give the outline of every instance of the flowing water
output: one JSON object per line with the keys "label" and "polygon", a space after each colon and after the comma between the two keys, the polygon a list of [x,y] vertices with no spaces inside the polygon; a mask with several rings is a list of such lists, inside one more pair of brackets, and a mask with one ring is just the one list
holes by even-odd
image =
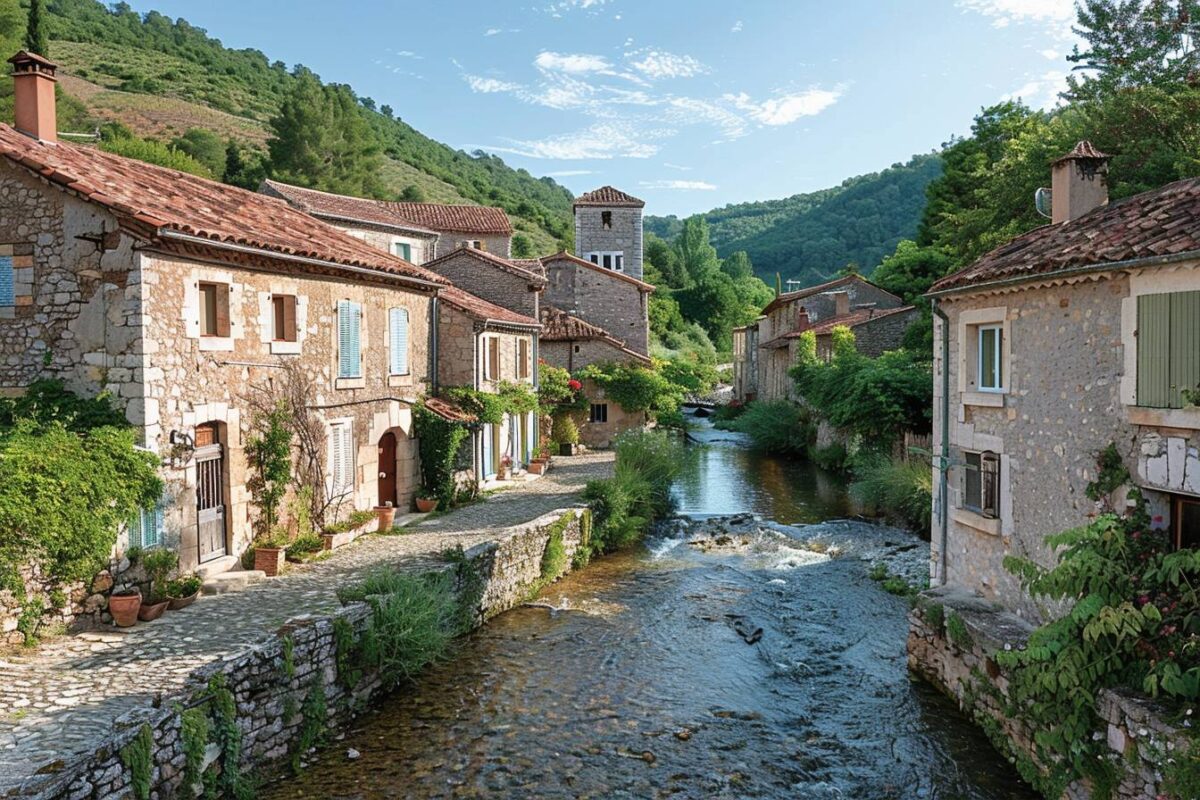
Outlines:
{"label": "flowing water", "polygon": [[[502,615],[468,638],[452,661],[429,671],[414,688],[385,699],[346,736],[318,755],[303,776],[268,789],[268,798],[749,798],[925,798],[947,800],[1022,800],[1035,797],[974,727],[936,692],[909,679],[905,663],[906,602],[883,592],[867,575],[867,554],[923,558],[922,542],[907,534],[844,519],[846,498],[837,480],[804,465],[753,456],[736,438],[707,431],[677,488],[681,512],[694,521],[667,526],[640,551],[603,558],[550,587],[540,599],[563,610],[524,607]],[[750,512],[786,525],[771,526],[745,520],[694,520]]]}

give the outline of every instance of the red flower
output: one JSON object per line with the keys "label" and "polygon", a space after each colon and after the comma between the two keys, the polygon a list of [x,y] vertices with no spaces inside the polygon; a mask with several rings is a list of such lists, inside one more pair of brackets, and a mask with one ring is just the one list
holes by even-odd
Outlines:
{"label": "red flower", "polygon": [[568,383],[568,387],[573,391],[577,391],[582,388],[582,384],[579,380],[571,379]]}

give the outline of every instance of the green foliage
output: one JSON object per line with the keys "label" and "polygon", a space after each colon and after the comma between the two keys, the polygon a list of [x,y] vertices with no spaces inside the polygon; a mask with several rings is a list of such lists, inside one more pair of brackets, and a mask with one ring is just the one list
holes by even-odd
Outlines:
{"label": "green foliage", "polygon": [[171,141],[171,147],[188,155],[204,166],[214,179],[220,180],[224,178],[228,164],[227,145],[215,134],[203,128],[190,128],[184,135]]}
{"label": "green foliage", "polygon": [[538,408],[539,398],[528,385],[502,381],[497,385],[495,393],[464,386],[446,388],[443,392],[445,397],[468,413],[476,417],[479,422],[493,425],[502,423],[507,415],[528,413]]}
{"label": "green foliage", "polygon": [[764,452],[786,455],[803,455],[815,438],[816,430],[810,412],[786,400],[769,401],[758,401],[747,404],[745,412],[730,424],[732,429],[748,435],[754,449]]}
{"label": "green foliage", "polygon": [[1186,753],[1178,753],[1162,767],[1163,779],[1162,788],[1166,790],[1166,797],[1175,798],[1191,798],[1200,797],[1200,744],[1193,738]]}
{"label": "green foliage", "polygon": [[961,617],[957,612],[952,611],[946,616],[945,623],[946,633],[953,645],[962,651],[970,651],[974,645],[974,641]]}
{"label": "green foliage", "polygon": [[940,634],[943,629],[945,617],[945,611],[943,605],[936,603],[930,603],[926,604],[919,604],[926,622],[936,632]]}
{"label": "green foliage", "polygon": [[954,263],[950,256],[937,247],[921,247],[915,241],[905,239],[899,242],[894,252],[884,257],[880,264],[871,274],[871,281],[880,287],[899,296],[908,304],[923,303],[922,297],[936,280],[953,271]]}
{"label": "green foliage", "polygon": [[930,461],[924,458],[898,459],[882,456],[877,456],[854,466],[854,480],[850,486],[850,493],[855,500],[868,508],[897,520],[917,531],[929,531],[931,522],[932,510],[932,473]]}
{"label": "green foliage", "polygon": [[206,166],[185,152],[174,147],[157,141],[141,138],[132,134],[102,137],[99,147],[103,150],[118,155],[205,178],[211,178],[212,175]]}
{"label": "green foliage", "polygon": [[458,451],[464,441],[470,434],[465,426],[450,422],[427,410],[422,403],[414,409],[414,430],[417,435],[423,491],[429,496],[437,497],[441,509],[449,509],[455,500],[455,465]]}
{"label": "green foliage", "polygon": [[836,441],[824,447],[809,446],[808,459],[823,469],[834,471],[842,471],[848,467],[849,454],[844,444]]}
{"label": "green foliage", "polygon": [[180,715],[181,723],[180,734],[184,759],[183,787],[192,787],[199,781],[211,727],[206,711],[203,707],[194,707],[182,711]]}
{"label": "green foliage", "polygon": [[21,611],[17,618],[16,629],[23,637],[23,646],[28,647],[34,647],[38,642],[37,634],[41,624],[41,618],[45,610],[43,602],[40,598],[28,598],[21,604]]}
{"label": "green foliage", "polygon": [[301,762],[303,756],[323,741],[326,732],[328,710],[323,681],[319,672],[301,706],[302,721],[298,738],[291,760],[292,771],[298,775],[302,771]]}
{"label": "green foliage", "polygon": [[564,574],[570,564],[566,554],[564,539],[565,530],[577,519],[575,512],[571,511],[564,514],[547,528],[547,542],[543,551],[540,566],[539,578],[530,588],[529,595],[534,596],[546,586],[555,581]]}
{"label": "green foliage", "polygon": [[[246,800],[252,796],[253,791],[248,778],[241,773],[242,734],[237,722],[237,711],[236,700],[223,673],[216,673],[208,680],[208,701],[213,724],[211,729],[213,740],[219,747],[221,756],[221,770],[212,789],[223,796]],[[210,785],[206,779],[206,790]]]}
{"label": "green foliage", "polygon": [[534,250],[532,242],[528,236],[522,233],[515,233],[512,238],[511,243],[511,254],[513,258],[519,259],[530,258],[534,256]]}
{"label": "green foliage", "polygon": [[151,586],[149,602],[159,602],[168,598],[168,576],[178,568],[179,560],[176,551],[163,547],[155,547],[144,554],[142,562],[143,567]]}
{"label": "green foliage", "polygon": [[640,539],[653,521],[669,514],[673,506],[670,490],[672,482],[682,468],[686,454],[681,444],[665,432],[630,430],[620,435],[615,442],[616,460],[613,478],[589,481],[583,494],[592,512],[591,530],[586,547],[588,551],[602,553],[626,547]]}
{"label": "green foliage", "polygon": [[357,638],[351,624],[343,617],[336,617],[333,622],[333,633],[335,648],[335,664],[338,678],[347,689],[353,690],[361,679],[362,673],[361,668],[356,664],[355,653],[357,646]]}
{"label": "green foliage", "polygon": [[167,582],[165,590],[165,595],[172,599],[188,597],[196,593],[201,589],[203,582],[199,575],[194,572],[176,579]]}
{"label": "green foliage", "polygon": [[580,436],[577,424],[571,414],[563,412],[554,415],[551,436],[552,441],[557,444],[579,444]]}
{"label": "green foliage", "polygon": [[1089,483],[1086,488],[1086,496],[1093,501],[1101,501],[1106,499],[1119,488],[1130,482],[1130,474],[1119,451],[1114,443],[1110,443],[1097,457],[1098,474],[1095,481]]}
{"label": "green foliage", "polygon": [[286,545],[286,557],[290,560],[300,559],[304,556],[323,551],[324,541],[320,534],[309,532],[295,537]]}
{"label": "green foliage", "polygon": [[551,416],[560,411],[586,410],[589,402],[581,389],[573,389],[571,385],[572,379],[568,370],[544,362],[539,362],[537,398],[539,413],[545,416]]}
{"label": "green foliage", "polygon": [[580,370],[576,375],[581,379],[591,380],[604,391],[606,398],[616,403],[629,413],[648,412],[652,413],[675,410],[683,399],[681,387],[671,383],[660,371],[637,364],[623,363],[593,363]]}
{"label": "green foliage", "polygon": [[48,36],[42,14],[42,5],[41,0],[30,0],[24,44],[24,50],[49,58]]}
{"label": "green foliage", "polygon": [[286,678],[290,679],[295,677],[294,649],[295,644],[293,636],[286,635],[281,638],[281,665],[283,674]]}
{"label": "green foliage", "polygon": [[150,800],[151,795],[153,732],[148,723],[143,723],[139,728],[137,734],[119,750],[120,759],[130,773],[133,796],[141,800]]}
{"label": "green foliage", "polygon": [[370,521],[378,519],[374,511],[364,509],[362,510],[354,510],[345,518],[336,522],[325,525],[322,529],[322,533],[329,533],[333,534],[353,531],[365,525]]}
{"label": "green foliage", "polygon": [[718,376],[716,370],[712,365],[682,358],[675,358],[656,361],[656,366],[662,376],[672,385],[678,387],[687,395],[700,396],[708,394],[718,382]]}
{"label": "green foliage", "polygon": [[111,394],[104,392],[92,398],[82,398],[67,389],[61,380],[39,380],[30,384],[23,395],[13,398],[0,398],[0,430],[11,428],[20,420],[32,420],[42,425],[57,421],[73,433],[85,433],[95,428],[104,427],[127,428],[129,424],[122,413],[113,406]]}

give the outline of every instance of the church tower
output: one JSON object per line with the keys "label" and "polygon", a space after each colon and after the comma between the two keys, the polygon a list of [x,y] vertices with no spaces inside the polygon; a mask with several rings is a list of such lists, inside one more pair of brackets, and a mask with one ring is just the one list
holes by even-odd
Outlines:
{"label": "church tower", "polygon": [[609,186],[605,186],[577,197],[574,206],[575,232],[575,255],[605,268],[620,272],[638,280],[643,280],[643,201]]}

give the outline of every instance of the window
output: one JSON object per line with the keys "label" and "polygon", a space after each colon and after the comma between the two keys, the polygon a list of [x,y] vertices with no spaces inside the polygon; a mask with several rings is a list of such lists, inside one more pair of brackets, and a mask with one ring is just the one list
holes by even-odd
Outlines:
{"label": "window", "polygon": [[297,338],[296,307],[296,297],[292,295],[272,295],[272,336],[274,341],[289,342],[295,342]]}
{"label": "window", "polygon": [[602,227],[605,229],[612,229],[612,211],[601,211],[601,217]]}
{"label": "window", "polygon": [[997,518],[999,514],[999,485],[1000,471],[999,456],[993,452],[992,451],[964,453],[966,465],[964,483],[964,507],[988,518]]}
{"label": "window", "polygon": [[361,305],[347,300],[338,301],[337,311],[338,325],[338,378],[361,378],[361,349],[360,345]]}
{"label": "window", "polygon": [[484,378],[488,380],[498,380],[500,377],[500,341],[499,337],[493,336],[485,337],[484,366]]}
{"label": "window", "polygon": [[624,267],[623,260],[623,251],[597,251],[587,253],[587,259],[592,263],[607,269],[622,272]]}
{"label": "window", "polygon": [[163,544],[164,520],[164,509],[161,501],[152,509],[140,509],[128,524],[128,547],[148,548],[157,547]]}
{"label": "window", "polygon": [[1137,368],[1136,401],[1138,406],[1157,408],[1183,408],[1186,404],[1183,393],[1200,386],[1200,290],[1174,293],[1141,295],[1137,297]]}
{"label": "window", "polygon": [[594,423],[607,423],[608,419],[608,409],[607,404],[597,404],[593,403],[590,407],[589,422]]}
{"label": "window", "polygon": [[329,472],[329,482],[332,495],[336,497],[346,494],[353,490],[355,482],[356,463],[352,423],[345,421],[330,424],[328,446],[330,467]]}
{"label": "window", "polygon": [[1172,517],[1173,538],[1176,548],[1195,548],[1200,547],[1200,500],[1189,497],[1177,496],[1173,498]]}
{"label": "window", "polygon": [[200,314],[200,335],[207,337],[226,337],[230,336],[229,301],[230,288],[227,284],[207,283],[198,283]]}
{"label": "window", "polygon": [[1003,392],[1003,327],[998,325],[981,326],[977,329],[978,347],[978,356],[976,373],[978,391]]}
{"label": "window", "polygon": [[389,335],[390,357],[389,372],[393,375],[405,375],[409,373],[408,351],[409,343],[409,314],[407,309],[401,308],[391,308],[389,312]]}
{"label": "window", "polygon": [[530,343],[528,339],[521,338],[518,342],[517,373],[518,380],[527,380],[530,376]]}
{"label": "window", "polygon": [[407,261],[412,261],[412,248],[410,243],[402,242],[396,242],[394,245],[394,250],[395,254]]}
{"label": "window", "polygon": [[486,242],[480,240],[463,240],[463,246],[471,249],[475,249],[487,252]]}
{"label": "window", "polygon": [[12,256],[0,256],[0,306],[13,306],[15,303],[15,279],[13,261]]}

